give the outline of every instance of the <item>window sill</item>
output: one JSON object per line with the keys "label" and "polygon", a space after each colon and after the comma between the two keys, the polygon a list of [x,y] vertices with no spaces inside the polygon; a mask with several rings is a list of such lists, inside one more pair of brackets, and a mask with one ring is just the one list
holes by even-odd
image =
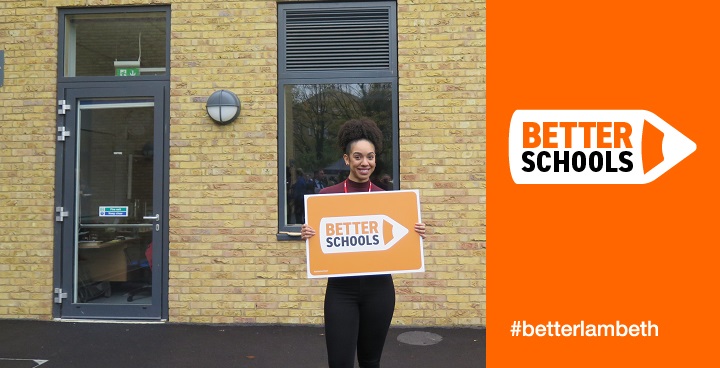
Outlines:
{"label": "window sill", "polygon": [[298,232],[280,232],[276,234],[276,237],[278,241],[303,241],[301,238],[301,234]]}

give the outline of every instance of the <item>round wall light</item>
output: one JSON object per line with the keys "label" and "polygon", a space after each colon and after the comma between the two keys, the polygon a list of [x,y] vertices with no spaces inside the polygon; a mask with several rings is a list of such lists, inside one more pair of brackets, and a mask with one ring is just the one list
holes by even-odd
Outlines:
{"label": "round wall light", "polygon": [[224,125],[228,124],[235,120],[239,115],[240,111],[240,101],[236,94],[227,90],[220,90],[211,94],[208,99],[206,106],[207,112],[211,119],[217,123],[217,124]]}

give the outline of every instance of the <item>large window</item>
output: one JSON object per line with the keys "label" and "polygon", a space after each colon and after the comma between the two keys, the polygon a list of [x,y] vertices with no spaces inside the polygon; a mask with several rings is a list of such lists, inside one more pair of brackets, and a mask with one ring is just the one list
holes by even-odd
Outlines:
{"label": "large window", "polygon": [[398,188],[397,101],[397,64],[395,2],[356,2],[279,4],[280,35],[279,96],[279,165],[280,171],[279,220],[280,238],[284,238],[283,233],[297,232],[304,219],[303,196],[316,193],[319,182],[326,186],[338,183],[347,177],[348,171],[342,158],[343,153],[337,145],[337,131],[345,121],[355,118],[368,117],[376,122],[384,134],[383,150],[378,156],[376,169],[370,180],[389,191]]}

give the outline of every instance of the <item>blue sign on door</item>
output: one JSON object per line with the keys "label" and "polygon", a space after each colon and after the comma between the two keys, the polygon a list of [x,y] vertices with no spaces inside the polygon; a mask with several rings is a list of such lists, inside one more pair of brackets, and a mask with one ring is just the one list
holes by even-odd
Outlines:
{"label": "blue sign on door", "polygon": [[99,206],[99,217],[128,217],[128,206]]}

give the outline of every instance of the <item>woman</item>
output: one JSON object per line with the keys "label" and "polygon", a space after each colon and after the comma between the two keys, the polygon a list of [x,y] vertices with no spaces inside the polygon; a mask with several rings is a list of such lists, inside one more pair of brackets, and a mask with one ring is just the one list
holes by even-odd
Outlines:
{"label": "woman", "polygon": [[[330,368],[353,368],[356,351],[360,368],[378,368],[384,344],[392,319],[395,303],[395,291],[391,275],[380,275],[341,277],[332,277],[328,279],[324,304],[325,334]],[[368,180],[376,167],[376,155],[382,151],[382,132],[371,119],[348,120],[340,129],[338,135],[338,143],[344,153],[343,158],[350,171],[347,179],[335,185],[321,189],[320,194],[383,191]],[[304,241],[315,235],[315,230],[305,223],[301,229],[301,236]],[[425,239],[425,224],[417,223],[414,230]]]}

